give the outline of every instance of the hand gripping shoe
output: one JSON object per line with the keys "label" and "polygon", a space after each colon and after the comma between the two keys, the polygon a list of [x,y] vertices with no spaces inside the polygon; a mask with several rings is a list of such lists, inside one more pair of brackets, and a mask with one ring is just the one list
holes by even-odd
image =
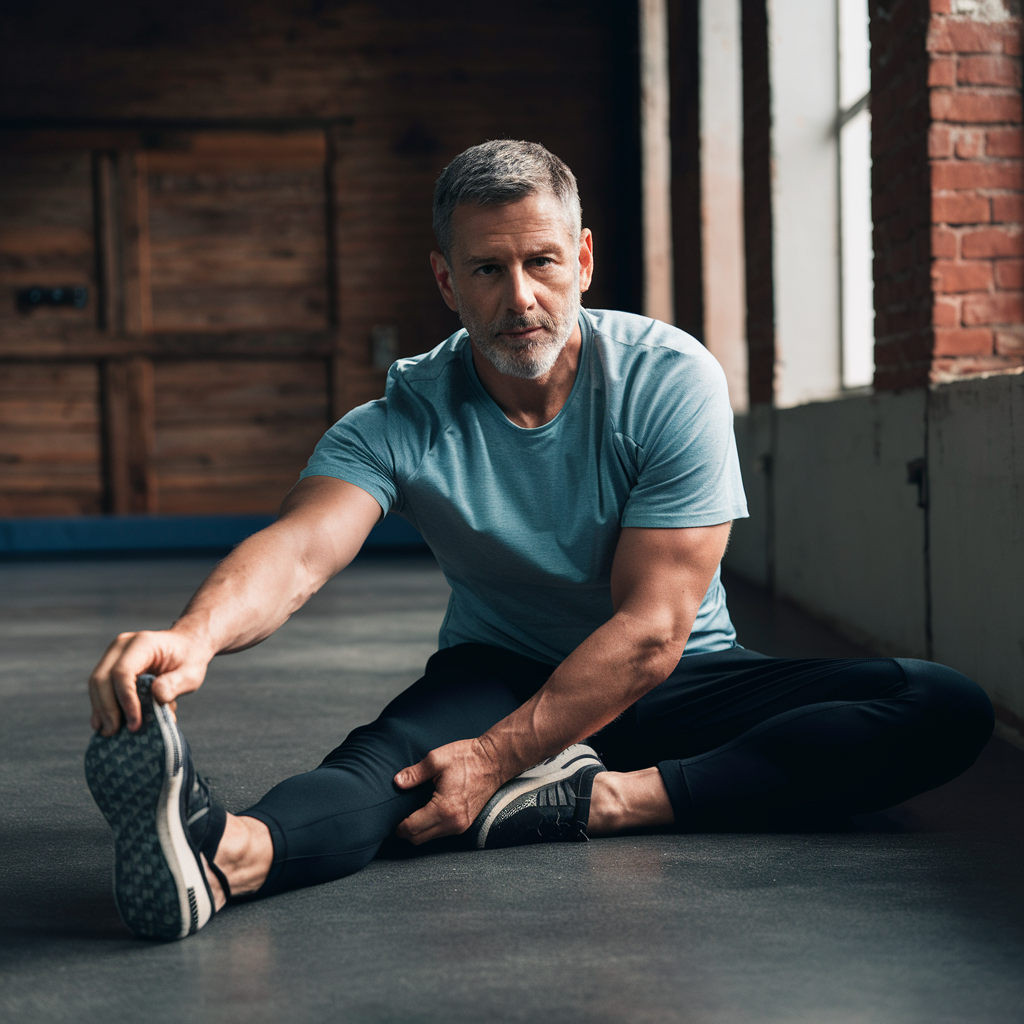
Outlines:
{"label": "hand gripping shoe", "polygon": [[561,753],[524,772],[501,787],[489,801],[467,833],[472,845],[481,849],[560,841],[588,841],[587,829],[593,780],[605,767],[592,748],[584,744],[574,744]]}
{"label": "hand gripping shoe", "polygon": [[137,681],[143,721],[136,734],[123,727],[110,738],[94,733],[85,756],[85,774],[91,793],[115,835],[114,893],[118,909],[126,925],[139,937],[166,940],[181,939],[203,927],[214,913],[214,903],[199,854],[205,852],[210,863],[224,829],[225,811],[210,801],[208,786],[194,769],[189,748],[170,711],[151,698],[152,675],[140,675]]}

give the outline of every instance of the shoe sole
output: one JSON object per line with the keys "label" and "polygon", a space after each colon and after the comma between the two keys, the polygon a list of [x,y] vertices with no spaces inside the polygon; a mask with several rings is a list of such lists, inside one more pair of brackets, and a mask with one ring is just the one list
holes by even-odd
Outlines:
{"label": "shoe sole", "polygon": [[579,752],[568,758],[557,768],[544,771],[552,759],[526,771],[500,788],[486,805],[477,820],[479,824],[471,834],[471,841],[476,848],[485,850],[487,838],[495,821],[511,803],[536,790],[571,777],[588,763],[605,768],[596,752],[587,745],[577,744],[568,749],[580,748]]}
{"label": "shoe sole", "polygon": [[213,913],[211,896],[199,861],[186,834],[182,819],[184,768],[181,736],[168,709],[145,699],[143,727],[134,735],[124,728],[108,739],[95,733],[85,755],[86,778],[94,798],[114,833],[115,843],[114,890],[117,907],[126,925],[139,937],[168,940],[186,937],[205,925]]}

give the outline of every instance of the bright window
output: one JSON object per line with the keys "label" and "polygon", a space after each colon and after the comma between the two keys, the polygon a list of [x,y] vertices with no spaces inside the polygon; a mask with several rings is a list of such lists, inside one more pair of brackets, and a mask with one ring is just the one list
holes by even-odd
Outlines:
{"label": "bright window", "polygon": [[838,0],[839,88],[839,115],[837,120],[839,137],[841,321],[842,383],[846,389],[872,384],[874,369],[874,325],[872,259],[870,120],[870,74],[867,0]]}

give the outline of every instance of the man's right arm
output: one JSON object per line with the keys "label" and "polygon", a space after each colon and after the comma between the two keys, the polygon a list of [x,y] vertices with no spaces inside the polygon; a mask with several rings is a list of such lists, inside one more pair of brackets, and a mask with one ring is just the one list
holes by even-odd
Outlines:
{"label": "man's right arm", "polygon": [[93,727],[109,737],[120,728],[122,710],[132,732],[142,724],[135,679],[146,671],[157,676],[152,691],[157,702],[166,704],[202,685],[209,662],[217,654],[242,650],[258,643],[273,633],[324,584],[351,561],[382,514],[379,503],[356,485],[329,477],[315,476],[302,479],[285,498],[278,521],[238,545],[210,574],[170,630],[121,633],[110,646],[89,679]]}

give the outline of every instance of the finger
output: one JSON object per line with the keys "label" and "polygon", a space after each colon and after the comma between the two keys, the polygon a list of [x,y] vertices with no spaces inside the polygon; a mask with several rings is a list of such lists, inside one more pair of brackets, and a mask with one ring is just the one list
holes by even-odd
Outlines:
{"label": "finger", "polygon": [[203,681],[203,677],[197,678],[193,667],[186,670],[176,670],[159,674],[152,685],[151,691],[157,703],[170,705],[177,697],[193,692],[199,688]]}
{"label": "finger", "polygon": [[433,800],[432,801],[424,807],[415,812],[403,821],[396,830],[398,837],[406,840],[416,845],[420,845],[432,838],[456,833],[458,829],[448,822]]}
{"label": "finger", "polygon": [[93,729],[102,729],[104,735],[112,735],[120,727],[121,715],[110,674],[111,669],[121,656],[126,646],[135,635],[131,633],[122,633],[112,642],[89,678],[88,687],[92,708],[91,721]]}
{"label": "finger", "polygon": [[135,732],[141,727],[142,721],[141,705],[138,697],[137,676],[158,667],[164,653],[153,643],[153,634],[136,633],[128,643],[117,662],[111,670],[110,674],[118,701],[124,712],[129,730]]}
{"label": "finger", "polygon": [[395,784],[402,789],[410,789],[423,784],[435,777],[436,770],[428,757],[416,764],[400,771],[394,778]]}

